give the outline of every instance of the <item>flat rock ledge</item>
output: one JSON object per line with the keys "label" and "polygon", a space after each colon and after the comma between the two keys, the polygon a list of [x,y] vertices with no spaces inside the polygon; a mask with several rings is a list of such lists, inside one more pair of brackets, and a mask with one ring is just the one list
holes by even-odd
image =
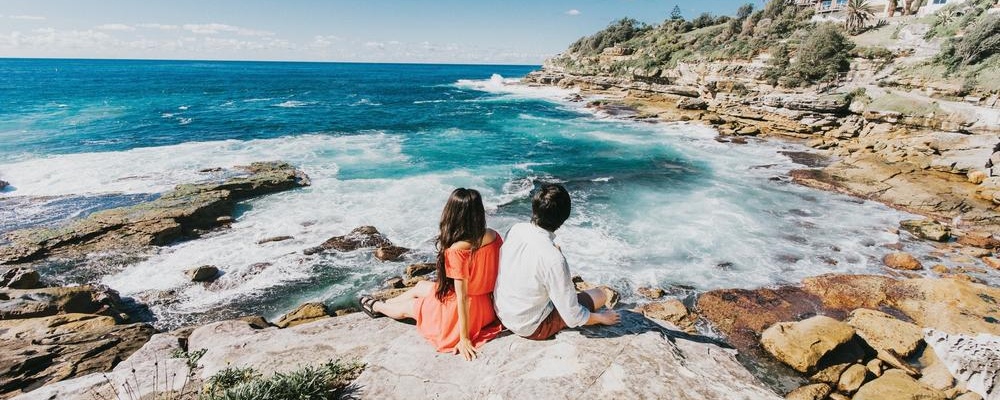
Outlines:
{"label": "flat rock ledge", "polygon": [[11,264],[27,262],[62,253],[102,251],[168,244],[180,239],[197,237],[199,232],[225,225],[230,220],[236,201],[310,185],[309,177],[286,162],[271,162],[257,162],[225,172],[229,177],[219,182],[180,185],[155,200],[128,207],[117,208],[101,211],[59,227],[30,229],[11,232],[3,237],[12,244],[0,247],[0,264]]}
{"label": "flat rock ledge", "polygon": [[[195,328],[187,339],[188,350],[208,349],[198,362],[197,378],[205,379],[229,366],[252,367],[264,373],[292,370],[303,365],[318,364],[334,359],[357,359],[368,365],[354,384],[360,398],[396,399],[407,398],[474,398],[493,399],[550,398],[781,399],[757,380],[736,360],[736,352],[706,337],[689,335],[666,323],[648,319],[636,313],[624,312],[622,325],[615,327],[596,327],[565,331],[548,341],[530,341],[510,334],[485,344],[478,359],[469,363],[454,355],[438,353],[418,334],[413,326],[384,318],[373,320],[361,314],[325,319],[284,329],[274,327],[255,329],[246,321],[234,320],[214,323]],[[20,397],[24,399],[70,399],[109,395],[108,381],[120,383],[127,379],[131,368],[141,371],[153,371],[155,360],[163,361],[177,346],[178,338],[167,333],[157,335],[145,346],[107,375],[94,374],[49,385]],[[167,366],[176,369],[177,376],[184,376],[188,368],[178,361]]]}

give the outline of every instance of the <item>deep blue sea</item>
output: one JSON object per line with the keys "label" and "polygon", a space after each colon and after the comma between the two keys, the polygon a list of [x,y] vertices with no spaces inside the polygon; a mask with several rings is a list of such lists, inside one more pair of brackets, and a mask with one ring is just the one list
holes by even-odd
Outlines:
{"label": "deep blue sea", "polygon": [[[448,193],[457,186],[478,188],[486,198],[491,226],[500,231],[530,216],[529,193],[539,182],[562,182],[573,192],[574,214],[557,236],[573,270],[588,280],[612,284],[628,295],[639,286],[660,285],[677,294],[722,287],[759,287],[823,273],[880,271],[880,259],[899,238],[892,230],[905,215],[873,203],[796,186],[782,178],[791,168],[802,168],[781,152],[804,150],[800,145],[764,141],[743,145],[716,142],[713,129],[695,124],[655,124],[610,118],[565,100],[570,91],[552,88],[531,88],[516,82],[535,66],[494,66],[175,61],[15,60],[0,60],[0,178],[12,184],[0,196],[0,232],[24,227],[52,225],[98,210],[148,200],[178,184],[213,178],[201,169],[280,159],[296,164],[312,177],[313,186],[243,203],[232,228],[131,260],[91,258],[102,267],[84,274],[65,264],[47,270],[50,279],[82,283],[93,280],[150,304],[164,326],[253,312],[273,317],[304,301],[349,302],[358,292],[372,290],[410,263],[431,259],[437,220]],[[416,249],[402,262],[380,263],[367,251],[304,256],[301,251],[361,225],[375,225],[395,243]],[[226,273],[212,286],[188,282],[181,271],[204,264],[216,265]],[[283,235],[294,236],[292,240],[259,245],[259,239]],[[906,242],[909,251],[928,252],[923,244]]]}

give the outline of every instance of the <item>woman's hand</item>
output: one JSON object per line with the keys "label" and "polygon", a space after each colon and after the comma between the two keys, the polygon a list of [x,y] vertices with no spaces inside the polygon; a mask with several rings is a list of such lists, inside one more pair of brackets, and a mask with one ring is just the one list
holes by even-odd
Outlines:
{"label": "woman's hand", "polygon": [[455,350],[456,354],[463,356],[467,361],[470,361],[477,358],[477,352],[472,343],[468,338],[462,338],[456,346]]}

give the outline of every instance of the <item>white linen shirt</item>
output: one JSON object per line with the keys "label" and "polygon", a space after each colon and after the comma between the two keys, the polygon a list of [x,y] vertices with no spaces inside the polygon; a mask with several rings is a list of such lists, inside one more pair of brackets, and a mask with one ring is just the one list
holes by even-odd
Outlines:
{"label": "white linen shirt", "polygon": [[508,231],[500,251],[498,276],[494,293],[494,302],[497,315],[505,327],[519,336],[529,336],[535,332],[543,320],[555,309],[570,328],[585,325],[590,316],[590,311],[578,302],[576,290],[571,278],[567,262],[559,248],[554,243],[555,234],[530,223],[517,223]]}

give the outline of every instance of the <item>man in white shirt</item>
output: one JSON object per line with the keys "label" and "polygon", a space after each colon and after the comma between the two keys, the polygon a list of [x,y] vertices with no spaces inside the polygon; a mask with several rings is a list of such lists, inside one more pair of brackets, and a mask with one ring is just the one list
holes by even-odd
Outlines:
{"label": "man in white shirt", "polygon": [[618,312],[608,310],[597,312],[607,301],[606,295],[599,289],[592,289],[578,293],[572,281],[567,262],[560,249],[553,241],[555,237],[554,233],[570,216],[571,204],[569,194],[563,186],[556,184],[547,184],[535,193],[532,200],[532,221],[528,223],[518,223],[509,230],[500,251],[499,271],[494,294],[496,314],[506,328],[520,336],[536,340],[549,339],[562,329],[595,324],[613,325],[621,321]]}

